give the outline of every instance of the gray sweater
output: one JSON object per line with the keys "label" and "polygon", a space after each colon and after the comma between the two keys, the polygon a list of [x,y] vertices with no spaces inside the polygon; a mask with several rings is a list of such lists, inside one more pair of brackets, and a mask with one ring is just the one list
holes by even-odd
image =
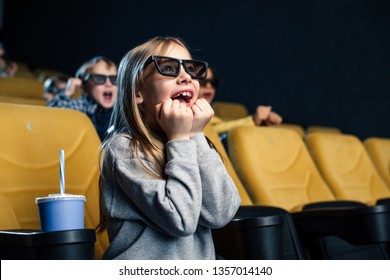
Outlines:
{"label": "gray sweater", "polygon": [[[130,135],[116,135],[105,151],[104,161],[102,169],[103,178],[102,182],[103,212],[108,218],[108,233],[110,245],[102,258],[107,259],[215,259],[215,251],[210,228],[220,228],[227,224],[234,216],[241,202],[238,192],[234,184],[217,152],[209,146],[203,134],[199,134],[188,140],[170,141],[166,144],[168,161],[165,167],[166,180],[153,178],[144,171],[134,154],[130,153]],[[144,155],[140,154],[141,159],[145,164],[149,164]]]}

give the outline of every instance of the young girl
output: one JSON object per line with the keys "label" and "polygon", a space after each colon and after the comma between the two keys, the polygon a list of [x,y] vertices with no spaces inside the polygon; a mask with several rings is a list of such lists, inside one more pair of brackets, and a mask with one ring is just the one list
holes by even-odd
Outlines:
{"label": "young girl", "polygon": [[207,76],[207,63],[193,60],[184,43],[179,38],[165,37],[156,37],[133,49],[121,60],[118,73],[118,98],[115,104],[111,123],[115,129],[104,144],[104,158],[102,168],[102,211],[106,221],[110,244],[104,256],[105,259],[216,259],[211,232],[211,228],[218,228],[224,226],[232,219],[240,204],[240,197],[217,152],[210,146],[203,133],[203,129],[213,115],[213,111],[207,100],[198,99],[199,81]]}

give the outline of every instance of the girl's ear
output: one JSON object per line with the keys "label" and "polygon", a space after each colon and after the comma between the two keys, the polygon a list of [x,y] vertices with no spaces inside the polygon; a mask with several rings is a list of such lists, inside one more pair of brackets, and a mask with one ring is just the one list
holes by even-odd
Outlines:
{"label": "girl's ear", "polygon": [[136,104],[138,105],[143,103],[143,97],[141,92],[139,91],[137,91],[136,94]]}

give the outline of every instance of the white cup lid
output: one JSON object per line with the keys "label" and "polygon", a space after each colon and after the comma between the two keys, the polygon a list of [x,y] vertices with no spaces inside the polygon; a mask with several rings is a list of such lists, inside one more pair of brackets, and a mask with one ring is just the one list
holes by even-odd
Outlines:
{"label": "white cup lid", "polygon": [[41,203],[59,200],[81,200],[86,201],[86,197],[83,195],[62,194],[50,194],[46,197],[42,197],[36,198],[35,203]]}

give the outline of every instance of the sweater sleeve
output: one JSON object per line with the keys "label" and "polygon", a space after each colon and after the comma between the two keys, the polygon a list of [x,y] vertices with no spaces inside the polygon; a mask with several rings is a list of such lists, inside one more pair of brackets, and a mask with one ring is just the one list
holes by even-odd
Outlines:
{"label": "sweater sleeve", "polygon": [[200,220],[200,224],[213,228],[218,228],[224,226],[233,218],[241,203],[241,200],[237,189],[232,179],[228,173],[219,155],[216,150],[210,147],[203,133],[201,133],[191,138],[195,141],[197,148],[197,155],[201,179],[202,185],[202,206]]}
{"label": "sweater sleeve", "polygon": [[211,124],[218,134],[222,134],[235,127],[240,126],[255,126],[252,115],[247,117],[243,118],[234,120],[224,121],[222,119],[215,117],[212,118]]}
{"label": "sweater sleeve", "polygon": [[[136,219],[140,218],[150,226],[171,236],[187,236],[193,234],[196,230],[198,223],[202,201],[202,195],[201,182],[198,164],[196,158],[196,147],[194,142],[190,140],[183,140],[179,141],[171,141],[167,143],[167,153],[168,161],[165,168],[166,179],[157,179],[147,174],[141,166],[138,159],[129,156],[128,146],[128,142],[123,143],[117,147],[110,149],[111,157],[116,160],[114,164],[115,184],[118,188],[113,187],[115,193],[111,193],[112,199],[106,202],[110,218],[129,220],[134,219],[134,207],[139,213]],[[148,161],[144,161],[144,164],[149,165]]]}

